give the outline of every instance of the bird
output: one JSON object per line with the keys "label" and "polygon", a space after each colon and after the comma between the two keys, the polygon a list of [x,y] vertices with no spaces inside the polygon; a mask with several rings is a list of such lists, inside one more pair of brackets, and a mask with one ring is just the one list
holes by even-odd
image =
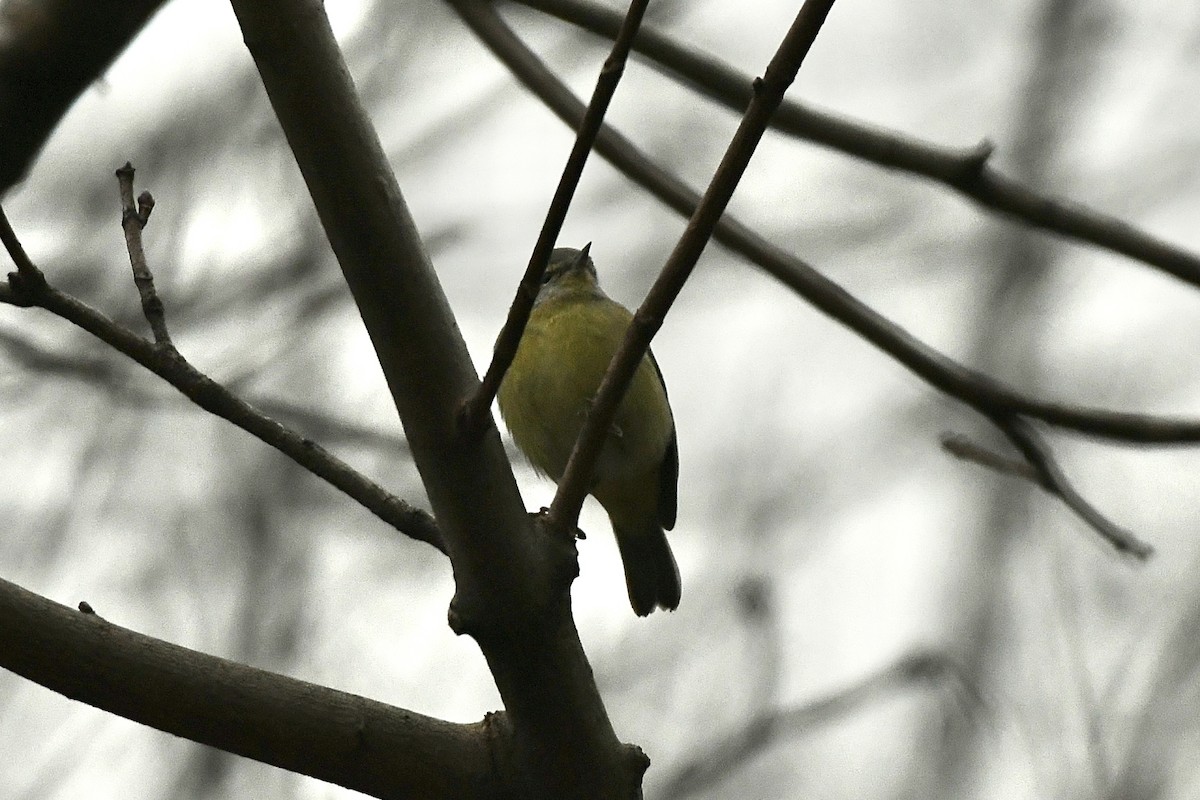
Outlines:
{"label": "bird", "polygon": [[[537,471],[559,482],[600,383],[631,322],[631,311],[608,297],[600,287],[589,244],[582,249],[554,248],[518,349],[497,393],[498,406],[516,445]],[[622,560],[630,604],[637,616],[647,616],[657,608],[675,610],[681,599],[681,575],[665,534],[676,522],[679,460],[675,425],[662,373],[649,351],[638,366],[603,443],[589,491],[608,514]]]}

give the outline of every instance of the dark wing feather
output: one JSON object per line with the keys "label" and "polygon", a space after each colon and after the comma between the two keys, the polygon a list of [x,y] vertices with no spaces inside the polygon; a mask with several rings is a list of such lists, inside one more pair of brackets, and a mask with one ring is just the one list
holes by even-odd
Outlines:
{"label": "dark wing feather", "polygon": [[[679,465],[677,439],[674,427],[673,413],[671,413],[672,436],[659,471],[659,489],[658,510],[659,522],[665,530],[671,530],[675,524],[677,511],[677,494]],[[651,350],[648,354],[666,397],[667,393],[665,380]],[[667,407],[670,414],[669,402]]]}

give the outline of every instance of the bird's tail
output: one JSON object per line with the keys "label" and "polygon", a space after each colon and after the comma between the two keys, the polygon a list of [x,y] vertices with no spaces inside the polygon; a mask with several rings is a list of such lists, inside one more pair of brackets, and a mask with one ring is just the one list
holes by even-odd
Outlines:
{"label": "bird's tail", "polygon": [[638,616],[646,616],[659,607],[669,610],[677,609],[681,596],[681,584],[679,571],[663,529],[655,523],[649,526],[634,527],[614,526],[614,532],[624,567],[629,598],[633,609]]}

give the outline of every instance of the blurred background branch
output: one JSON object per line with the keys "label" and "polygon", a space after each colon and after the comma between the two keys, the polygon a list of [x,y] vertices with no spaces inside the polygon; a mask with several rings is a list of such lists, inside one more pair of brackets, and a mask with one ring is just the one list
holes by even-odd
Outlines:
{"label": "blurred background branch", "polygon": [[0,6],[0,119],[4,120],[0,137],[0,196],[20,180],[59,122],[80,94],[102,74],[163,4],[164,0],[131,0],[119,3],[98,3],[75,0],[5,0]]}

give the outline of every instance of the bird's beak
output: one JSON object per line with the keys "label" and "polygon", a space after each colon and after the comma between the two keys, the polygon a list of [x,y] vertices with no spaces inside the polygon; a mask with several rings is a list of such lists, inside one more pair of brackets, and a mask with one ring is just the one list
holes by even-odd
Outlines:
{"label": "bird's beak", "polygon": [[581,267],[584,265],[589,257],[590,249],[592,242],[588,242],[579,253],[573,266],[573,269]]}

